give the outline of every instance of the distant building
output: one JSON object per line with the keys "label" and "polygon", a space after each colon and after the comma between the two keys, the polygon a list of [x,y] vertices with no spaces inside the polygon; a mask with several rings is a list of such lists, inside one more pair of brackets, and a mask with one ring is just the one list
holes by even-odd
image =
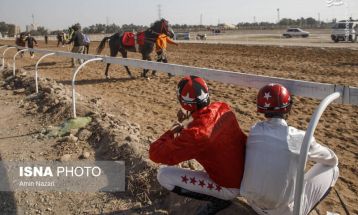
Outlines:
{"label": "distant building", "polygon": [[31,25],[26,25],[26,30],[27,32],[36,31],[37,29],[37,25],[35,24],[29,24]]}
{"label": "distant building", "polygon": [[15,26],[15,32],[16,36],[18,33],[19,35],[21,31],[20,26]]}

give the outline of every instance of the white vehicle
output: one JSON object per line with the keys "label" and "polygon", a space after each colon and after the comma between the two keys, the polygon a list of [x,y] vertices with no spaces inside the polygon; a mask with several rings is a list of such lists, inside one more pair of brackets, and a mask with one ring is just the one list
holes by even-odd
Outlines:
{"label": "white vehicle", "polygon": [[283,32],[283,36],[287,38],[296,37],[301,37],[305,38],[309,36],[310,33],[303,30],[299,28],[289,28],[284,34]]}
{"label": "white vehicle", "polygon": [[332,29],[331,38],[334,42],[345,41],[349,40],[347,41],[355,42],[357,41],[358,31],[358,21],[351,20],[347,21],[346,20],[342,20],[335,24]]}

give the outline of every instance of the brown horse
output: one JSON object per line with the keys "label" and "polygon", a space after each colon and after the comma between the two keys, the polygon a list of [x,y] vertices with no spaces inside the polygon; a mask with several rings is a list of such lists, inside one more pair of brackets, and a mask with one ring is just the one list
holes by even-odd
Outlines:
{"label": "brown horse", "polygon": [[[142,55],[142,59],[145,60],[151,61],[151,57],[150,55],[154,49],[154,45],[156,40],[160,34],[165,34],[170,37],[174,37],[174,32],[169,26],[168,21],[164,19],[160,19],[162,20],[157,21],[148,29],[144,33],[144,40],[143,44],[139,44],[139,51]],[[113,57],[117,56],[118,52],[120,52],[123,58],[127,58],[127,51],[135,52],[136,48],[133,46],[125,46],[122,41],[124,33],[122,32],[120,33],[115,33],[114,35],[104,38],[97,49],[97,54],[100,54],[103,49],[104,49],[106,41],[109,39],[110,52],[110,56]],[[108,63],[106,67],[105,76],[109,78],[108,72],[110,64]],[[149,70],[143,69],[142,77],[147,77],[146,75]],[[127,72],[130,77],[133,78],[132,74],[127,66],[125,66]]]}

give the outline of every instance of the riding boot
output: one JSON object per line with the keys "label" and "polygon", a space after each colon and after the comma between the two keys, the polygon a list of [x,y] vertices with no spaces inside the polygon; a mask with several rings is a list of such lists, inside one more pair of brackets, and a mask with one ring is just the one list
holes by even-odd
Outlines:
{"label": "riding boot", "polygon": [[198,200],[206,201],[210,202],[204,206],[199,208],[197,212],[197,215],[213,215],[231,205],[232,202],[229,200],[225,200],[204,194],[193,192],[177,186],[176,185],[172,191],[173,192],[179,195],[191,198]]}

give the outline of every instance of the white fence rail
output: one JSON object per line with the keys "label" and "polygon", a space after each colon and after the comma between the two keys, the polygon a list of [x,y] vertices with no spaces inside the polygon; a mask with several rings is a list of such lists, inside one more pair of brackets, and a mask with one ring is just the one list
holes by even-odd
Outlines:
{"label": "white fence rail", "polygon": [[13,58],[13,76],[17,75],[16,74],[16,57],[17,55],[26,51],[28,51],[28,49],[22,49],[17,52],[16,53]]}
{"label": "white fence rail", "polygon": [[76,70],[77,71],[74,71],[72,79],[72,106],[73,112],[73,116],[75,119],[77,115],[76,114],[76,100],[75,83],[75,79],[77,74],[80,70],[82,68],[87,64],[91,62],[97,61],[101,61],[104,59],[102,58],[94,58],[89,60],[88,60],[80,65]]}
{"label": "white fence rail", "polygon": [[7,51],[11,49],[15,49],[17,47],[13,47],[1,46],[3,47],[7,47],[4,51],[2,55],[2,65],[1,70],[4,69],[5,65],[5,55]]}
{"label": "white fence rail", "polygon": [[[95,55],[90,55],[67,52],[38,49],[33,49],[29,48],[28,50],[36,53],[43,54],[54,53],[54,55],[58,56],[81,59],[87,60],[95,58],[102,58],[104,63],[118,64],[120,65],[167,72],[178,75],[194,75],[202,77],[206,79],[231,84],[259,89],[260,88],[268,83],[279,83],[287,87],[293,95],[318,99],[322,100],[329,95],[335,92],[339,92],[342,96],[335,102],[346,104],[358,105],[358,88],[354,87],[323,83],[288,79],[250,74],[220,70],[194,67],[181,65],[160,63],[135,59],[129,59],[112,57]],[[24,49],[24,47],[16,47],[20,49]]]}
{"label": "white fence rail", "polygon": [[302,207],[304,200],[304,172],[307,161],[307,156],[309,151],[310,145],[312,141],[315,130],[323,113],[330,103],[339,98],[341,94],[337,92],[335,92],[324,99],[317,108],[312,116],[304,137],[300,151],[299,162],[296,179],[294,199],[294,215],[303,215]]}

